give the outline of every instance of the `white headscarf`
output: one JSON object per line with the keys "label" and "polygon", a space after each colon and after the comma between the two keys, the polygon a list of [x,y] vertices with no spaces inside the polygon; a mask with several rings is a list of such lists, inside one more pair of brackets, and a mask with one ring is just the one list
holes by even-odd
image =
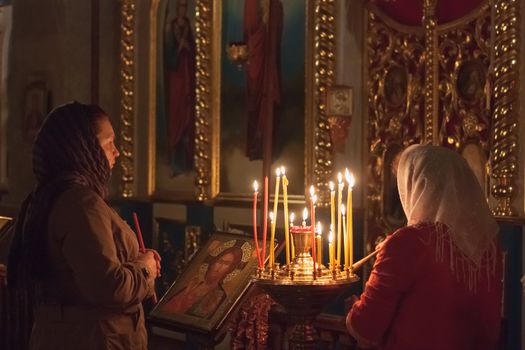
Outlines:
{"label": "white headscarf", "polygon": [[498,231],[498,226],[492,215],[478,181],[464,158],[455,152],[439,146],[423,145],[412,145],[405,150],[400,157],[397,175],[398,188],[402,205],[408,220],[408,225],[414,225],[420,223],[440,223],[446,225],[451,242],[457,249],[461,255],[479,267],[483,256],[491,246],[494,238]]}

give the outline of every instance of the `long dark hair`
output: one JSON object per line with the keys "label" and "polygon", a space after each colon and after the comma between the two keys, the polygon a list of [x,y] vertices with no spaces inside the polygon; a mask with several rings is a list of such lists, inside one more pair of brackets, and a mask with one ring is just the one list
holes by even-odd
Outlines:
{"label": "long dark hair", "polygon": [[107,185],[110,174],[110,166],[97,138],[98,122],[108,116],[99,106],[73,102],[58,107],[49,113],[37,135],[33,148],[33,170],[38,184],[23,202],[17,222],[8,260],[8,283],[10,287],[32,287],[48,275],[50,268],[47,252],[47,233],[48,219],[54,200],[63,192],[75,185],[86,186],[105,199],[107,192]]}

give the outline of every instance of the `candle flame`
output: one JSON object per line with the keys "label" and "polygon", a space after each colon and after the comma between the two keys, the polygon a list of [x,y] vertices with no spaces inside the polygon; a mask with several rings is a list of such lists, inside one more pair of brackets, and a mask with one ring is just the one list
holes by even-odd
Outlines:
{"label": "candle flame", "polygon": [[258,182],[256,180],[253,182],[253,186],[254,192],[258,192]]}
{"label": "candle flame", "polygon": [[334,182],[332,181],[330,181],[329,184],[330,191],[331,191],[333,192],[335,188]]}
{"label": "candle flame", "polygon": [[293,226],[293,223],[295,219],[295,214],[296,213],[292,212],[291,211],[289,219],[290,221],[291,226]]}
{"label": "candle flame", "polygon": [[318,236],[321,236],[322,232],[322,226],[320,221],[318,221],[317,226],[317,232]]}
{"label": "candle flame", "polygon": [[352,188],[355,184],[355,178],[353,174],[354,173],[349,172],[347,168],[345,174],[346,180],[347,182],[349,187]]}
{"label": "candle flame", "polygon": [[330,244],[333,243],[333,233],[331,230],[328,237],[328,240]]}
{"label": "candle flame", "polygon": [[315,193],[315,189],[313,185],[311,185],[309,190],[311,198],[312,197],[313,197]]}
{"label": "candle flame", "polygon": [[306,207],[304,207],[302,215],[303,217],[303,221],[307,221],[306,220],[308,217],[308,211]]}
{"label": "candle flame", "polygon": [[286,173],[284,165],[283,167],[282,165],[280,169],[282,176],[285,176]]}
{"label": "candle flame", "polygon": [[344,204],[342,205],[341,206],[341,212],[343,216],[344,216],[346,212],[346,208]]}
{"label": "candle flame", "polygon": [[272,223],[274,220],[274,216],[273,212],[270,212],[269,214],[269,218]]}
{"label": "candle flame", "polygon": [[279,177],[281,176],[281,170],[282,169],[278,168],[276,170],[276,176]]}
{"label": "candle flame", "polygon": [[338,182],[340,185],[342,182],[342,174],[340,171],[337,176]]}

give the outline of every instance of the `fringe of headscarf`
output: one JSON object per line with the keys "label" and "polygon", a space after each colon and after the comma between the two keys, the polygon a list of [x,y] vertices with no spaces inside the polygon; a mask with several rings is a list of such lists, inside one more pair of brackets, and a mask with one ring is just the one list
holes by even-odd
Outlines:
{"label": "fringe of headscarf", "polygon": [[[458,247],[451,238],[450,232],[447,226],[439,223],[433,225],[436,229],[436,233],[435,256],[437,261],[442,263],[446,261],[448,262],[450,270],[460,282],[466,284],[470,292],[476,292],[478,288],[478,282],[480,281],[482,273],[486,274],[487,280],[487,290],[491,289],[490,281],[491,277],[495,276],[497,259],[497,248],[493,241],[483,253],[480,263],[477,264],[466,256]],[[448,244],[448,257],[445,256],[445,248]]]}

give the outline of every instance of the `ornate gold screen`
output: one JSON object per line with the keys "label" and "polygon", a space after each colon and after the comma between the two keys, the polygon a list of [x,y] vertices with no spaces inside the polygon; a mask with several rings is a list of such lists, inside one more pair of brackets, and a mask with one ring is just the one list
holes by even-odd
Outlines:
{"label": "ornate gold screen", "polygon": [[440,26],[434,16],[435,0],[424,1],[425,8],[421,27],[409,27],[398,24],[372,6],[368,7],[366,46],[367,61],[368,125],[367,243],[369,250],[378,236],[391,231],[403,224],[402,210],[398,201],[396,184],[389,168],[395,156],[403,147],[420,142],[438,144],[455,150],[465,156],[485,189],[495,215],[511,217],[517,214],[510,203],[515,192],[518,167],[517,105],[518,49],[518,1],[506,1],[487,2],[463,18]]}

